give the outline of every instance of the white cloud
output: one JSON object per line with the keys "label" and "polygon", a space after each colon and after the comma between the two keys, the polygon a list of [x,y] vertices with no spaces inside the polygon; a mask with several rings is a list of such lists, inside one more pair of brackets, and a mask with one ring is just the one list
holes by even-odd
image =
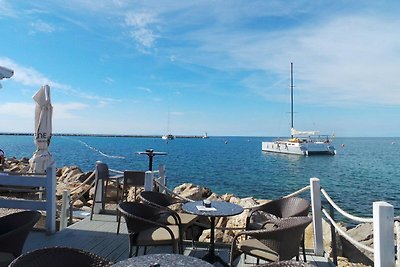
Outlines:
{"label": "white cloud", "polygon": [[110,78],[111,77],[106,77],[104,80],[105,83],[111,85],[109,84],[113,84],[115,82],[114,79]]}
{"label": "white cloud", "polygon": [[85,104],[76,102],[71,102],[73,103],[57,103],[53,105],[53,112],[54,120],[58,120],[63,119],[69,120],[79,118],[79,114],[75,114],[75,112],[84,110],[85,109],[89,108],[89,106]]}
{"label": "white cloud", "polygon": [[60,90],[66,94],[86,99],[107,102],[115,102],[120,100],[112,98],[99,96],[94,94],[87,93],[81,89],[76,89],[69,85],[60,83],[52,80],[33,68],[29,67],[22,66],[16,63],[12,60],[8,58],[0,58],[0,65],[4,66],[13,70],[14,70],[14,74],[12,78],[12,81],[28,86],[38,87],[38,88],[47,83],[52,88]]}
{"label": "white cloud", "polygon": [[14,10],[8,2],[7,0],[0,0],[0,18],[5,17],[16,17],[17,15],[16,11]]}
{"label": "white cloud", "polygon": [[130,31],[130,35],[137,43],[139,49],[143,52],[147,52],[153,47],[155,42],[158,37],[154,32],[152,25],[156,24],[157,20],[154,15],[148,12],[143,12],[139,13],[135,12],[128,12],[125,16],[125,25],[132,28]]}
{"label": "white cloud", "polygon": [[396,105],[400,104],[400,82],[397,78],[400,67],[400,36],[397,31],[400,26],[400,19],[389,17],[374,17],[358,15],[351,16],[347,15],[319,21],[314,21],[308,25],[299,25],[294,27],[267,32],[259,30],[228,31],[224,28],[204,29],[198,32],[188,34],[187,38],[199,44],[197,54],[189,51],[184,56],[188,61],[201,65],[224,70],[244,70],[252,75],[244,79],[245,84],[250,89],[268,99],[280,99],[283,93],[287,93],[288,83],[279,88],[272,88],[271,84],[282,80],[289,79],[289,69],[291,60],[295,65],[295,80],[296,90],[301,91],[304,96],[301,101],[316,104],[326,105],[385,104]]}
{"label": "white cloud", "polygon": [[14,102],[7,102],[0,105],[2,106],[2,110],[1,112],[2,116],[13,117],[24,118],[24,119],[28,118],[33,120],[34,118],[34,108],[35,108],[34,104],[30,103]]}
{"label": "white cloud", "polygon": [[136,88],[147,93],[151,94],[152,92],[152,90],[151,89],[146,87],[140,87],[142,86]]}
{"label": "white cloud", "polygon": [[29,23],[32,29],[31,28],[30,34],[35,34],[38,32],[51,33],[55,31],[55,27],[47,23],[42,21],[43,20],[38,20],[34,22]]}

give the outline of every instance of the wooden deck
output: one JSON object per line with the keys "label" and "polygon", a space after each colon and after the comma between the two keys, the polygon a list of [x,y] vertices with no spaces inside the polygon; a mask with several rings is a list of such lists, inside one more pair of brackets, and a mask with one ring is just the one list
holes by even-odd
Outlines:
{"label": "wooden deck", "polygon": [[[86,250],[106,258],[114,262],[117,262],[128,258],[128,238],[125,224],[122,221],[120,234],[116,234],[117,223],[116,216],[106,215],[95,215],[92,221],[88,218],[76,223],[61,231],[53,235],[47,235],[43,232],[35,231],[31,232],[25,244],[23,252],[27,252],[39,248],[57,246],[67,246]],[[206,244],[196,244],[193,249],[190,242],[186,242],[184,254],[196,257],[201,257],[206,254],[207,250]],[[307,256],[308,261],[319,267],[329,267],[334,265],[324,257],[318,257],[314,256],[309,252]],[[248,256],[245,260],[243,256],[237,260],[237,267],[255,266],[255,259]],[[172,253],[172,249],[169,245],[164,247],[152,247],[147,249],[147,254],[154,253]],[[217,252],[227,263],[229,259],[229,246],[217,246]],[[142,249],[139,253],[139,255],[143,254]],[[222,266],[216,263],[215,266]]]}

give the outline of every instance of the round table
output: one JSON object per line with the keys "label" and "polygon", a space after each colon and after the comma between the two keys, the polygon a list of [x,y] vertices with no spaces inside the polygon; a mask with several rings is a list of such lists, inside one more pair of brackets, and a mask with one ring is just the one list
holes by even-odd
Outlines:
{"label": "round table", "polygon": [[178,266],[176,267],[183,266],[192,266],[205,267],[209,267],[214,266],[209,263],[200,259],[194,257],[181,255],[182,254],[149,254],[141,256],[133,257],[116,263],[111,267],[161,267]]}
{"label": "round table", "polygon": [[210,245],[208,254],[203,257],[203,259],[211,263],[217,262],[217,261],[224,265],[227,265],[219,256],[215,255],[215,217],[227,217],[237,215],[243,212],[244,210],[241,206],[236,204],[223,201],[211,201],[211,207],[207,208],[203,206],[203,201],[195,201],[193,202],[188,202],[183,205],[182,208],[185,212],[201,216],[210,217]]}

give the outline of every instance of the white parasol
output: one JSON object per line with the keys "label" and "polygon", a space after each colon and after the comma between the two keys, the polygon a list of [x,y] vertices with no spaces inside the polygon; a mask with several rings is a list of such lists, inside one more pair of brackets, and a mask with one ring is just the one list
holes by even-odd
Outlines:
{"label": "white parasol", "polygon": [[35,124],[34,141],[36,146],[36,150],[32,157],[29,161],[30,165],[30,172],[39,173],[45,173],[46,169],[54,163],[52,156],[48,150],[52,133],[52,113],[53,109],[51,104],[50,95],[50,87],[47,85],[43,85],[39,91],[32,97],[36,103],[35,112]]}

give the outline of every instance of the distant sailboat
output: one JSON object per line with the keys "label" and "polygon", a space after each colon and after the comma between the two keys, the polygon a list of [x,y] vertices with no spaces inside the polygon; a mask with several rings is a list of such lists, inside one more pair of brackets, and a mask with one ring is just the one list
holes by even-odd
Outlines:
{"label": "distant sailboat", "polygon": [[175,136],[170,133],[170,113],[168,109],[168,115],[167,130],[167,134],[163,135],[162,134],[162,139],[165,140],[171,140],[175,139]]}

